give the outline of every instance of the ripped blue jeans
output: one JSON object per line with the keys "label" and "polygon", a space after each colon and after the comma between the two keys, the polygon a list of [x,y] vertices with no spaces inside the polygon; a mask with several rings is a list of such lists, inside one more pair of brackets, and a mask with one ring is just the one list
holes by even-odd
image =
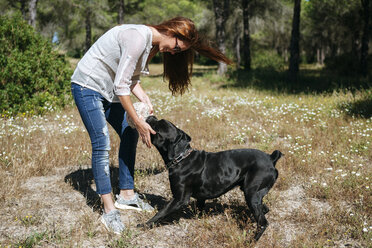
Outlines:
{"label": "ripped blue jeans", "polygon": [[84,124],[90,136],[92,148],[92,169],[94,178],[96,185],[96,192],[100,195],[110,193],[112,190],[110,176],[109,162],[110,140],[107,122],[111,125],[120,137],[119,158],[119,189],[134,189],[134,168],[138,138],[138,131],[128,126],[125,115],[125,111],[120,103],[109,103],[100,93],[74,83],[71,86],[72,94]]}

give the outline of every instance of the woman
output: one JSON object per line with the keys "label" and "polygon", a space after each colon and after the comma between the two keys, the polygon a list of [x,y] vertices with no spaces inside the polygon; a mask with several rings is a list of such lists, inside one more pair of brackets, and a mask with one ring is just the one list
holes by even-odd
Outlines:
{"label": "woman", "polygon": [[[150,133],[155,134],[154,130],[142,119],[137,116],[130,98],[132,92],[140,101],[149,105],[152,113],[153,109],[151,102],[139,83],[140,73],[148,73],[147,66],[149,60],[158,52],[162,52],[164,57],[164,78],[169,80],[169,88],[173,94],[182,93],[189,87],[192,71],[193,59],[195,51],[214,60],[229,63],[231,61],[218,51],[212,48],[203,40],[199,36],[193,22],[189,18],[177,17],[157,25],[120,25],[109,30],[96,41],[79,62],[71,79],[73,96],[84,124],[90,136],[92,147],[92,169],[96,185],[96,192],[100,194],[104,207],[104,211],[101,220],[108,230],[120,234],[124,229],[119,212],[116,208],[123,209],[154,210],[151,206],[138,197],[134,190],[133,176],[137,142],[139,134],[143,143],[151,147]],[[111,187],[109,165],[110,140],[106,121],[113,127],[120,137],[119,160],[119,184],[120,192],[115,203],[111,196]],[[124,114],[130,115],[137,129],[129,128]]]}

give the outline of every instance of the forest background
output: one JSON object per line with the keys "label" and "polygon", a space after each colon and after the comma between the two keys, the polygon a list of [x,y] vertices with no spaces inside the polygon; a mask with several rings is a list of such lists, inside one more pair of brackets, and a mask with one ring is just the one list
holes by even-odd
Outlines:
{"label": "forest background", "polygon": [[[69,57],[80,58],[93,42],[111,27],[123,23],[155,24],[175,16],[185,16],[194,20],[200,32],[214,42],[215,46],[232,58],[235,64],[229,71],[229,76],[236,79],[238,84],[253,85],[257,87],[294,92],[303,91],[332,91],[336,89],[368,89],[370,85],[369,79],[372,70],[369,52],[371,32],[371,2],[367,0],[331,0],[327,1],[315,0],[266,0],[262,1],[242,0],[183,0],[179,1],[173,0],[158,1],[152,0],[52,0],[48,1],[36,0],[0,0],[0,11],[3,17],[17,13],[52,45],[54,50]],[[219,63],[218,70],[219,75],[226,75],[227,66]],[[214,62],[198,56],[197,63],[208,65]],[[6,83],[10,81],[3,69],[2,82],[3,91]],[[2,113],[6,109],[11,112],[12,104],[2,104]],[[301,65],[312,64],[312,67],[303,66],[302,74],[299,70]],[[160,62],[162,57],[158,56],[151,62]],[[43,104],[52,104],[47,99]],[[272,78],[276,78],[276,83],[272,84]],[[2,98],[9,99],[8,94]],[[17,108],[15,112],[25,109]],[[7,52],[2,52],[5,58]],[[36,92],[28,92],[32,95]]]}
{"label": "forest background", "polygon": [[[38,0],[0,0],[0,11],[3,17],[17,13],[52,45],[54,50],[71,58],[80,58],[93,42],[111,27],[123,23],[154,24],[175,16],[183,16],[191,18],[196,24],[201,33],[213,41],[216,46],[234,60],[234,66],[229,69],[229,76],[236,79],[238,84],[251,85],[262,88],[293,92],[304,91],[332,91],[336,89],[365,89],[370,87],[371,63],[370,51],[371,23],[371,2],[367,0],[331,0],[327,1],[315,0],[265,0],[261,1],[243,0],[225,0],[221,1],[201,0],[167,0],[163,1],[147,0],[52,0],[48,1]],[[197,63],[208,65],[214,62],[198,56]],[[227,67],[221,63],[218,68],[219,75],[226,75]],[[6,109],[10,111],[13,106],[3,104],[2,113]],[[151,62],[160,62],[162,57],[158,56]],[[10,81],[4,75],[2,81]],[[272,78],[276,78],[276,83],[272,84]],[[311,65],[303,66],[300,72],[300,65]],[[16,112],[25,109],[19,108]]]}

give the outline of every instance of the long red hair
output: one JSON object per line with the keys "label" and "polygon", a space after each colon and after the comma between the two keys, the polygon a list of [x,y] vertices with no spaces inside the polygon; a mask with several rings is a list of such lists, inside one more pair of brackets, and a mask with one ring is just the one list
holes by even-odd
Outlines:
{"label": "long red hair", "polygon": [[[176,17],[156,25],[150,25],[158,30],[159,32],[168,36],[174,37],[190,44],[190,48],[181,52],[173,54],[167,52],[163,53],[164,72],[163,77],[169,81],[169,88],[174,95],[178,93],[182,95],[188,88],[191,83],[190,79],[192,75],[192,73],[195,51],[202,55],[219,62],[223,62],[227,64],[231,64],[231,60],[218,50],[210,46],[207,40],[199,36],[198,32],[192,20],[184,17]],[[151,51],[150,58],[156,54],[159,50],[159,46],[154,46],[153,50]]]}

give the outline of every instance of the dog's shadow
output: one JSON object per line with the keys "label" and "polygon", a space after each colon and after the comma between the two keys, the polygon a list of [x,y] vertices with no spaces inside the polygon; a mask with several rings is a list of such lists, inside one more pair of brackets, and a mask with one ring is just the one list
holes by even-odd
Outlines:
{"label": "dog's shadow", "polygon": [[[242,205],[238,203],[228,204],[222,203],[215,199],[205,203],[205,208],[201,211],[197,208],[195,200],[191,200],[189,205],[181,210],[172,214],[163,221],[162,221],[160,225],[166,225],[171,224],[174,222],[178,222],[181,218],[186,219],[200,218],[204,216],[209,216],[225,214],[225,212],[228,208],[232,217],[237,220],[238,224],[243,230],[244,224],[250,216],[250,213],[247,206]],[[102,206],[100,197],[93,188],[94,180],[92,169],[85,169],[81,168],[65,176],[64,181],[72,186],[74,189],[82,194],[86,200],[86,204],[96,212],[102,212]],[[157,195],[144,193],[145,194],[141,194],[150,204],[152,206],[158,210],[163,209],[168,202],[166,198]],[[119,193],[118,184],[118,179],[119,171],[117,167],[110,167],[110,176],[114,195]],[[161,170],[157,171],[152,170],[150,171],[144,170],[143,173],[157,174],[162,172]]]}
{"label": "dog's shadow", "polygon": [[198,209],[196,202],[196,200],[191,200],[188,206],[184,207],[180,210],[176,212],[171,214],[162,221],[157,225],[168,225],[177,222],[181,219],[195,219],[213,216],[222,215],[226,214],[228,212],[231,217],[235,219],[240,229],[245,229],[248,222],[254,222],[253,216],[246,205],[242,205],[237,203],[230,204],[222,203],[217,199],[214,199],[209,202],[206,202],[203,210]]}
{"label": "dog's shadow", "polygon": [[[81,168],[65,176],[64,181],[72,186],[74,189],[82,194],[86,200],[86,204],[94,210],[92,211],[102,212],[102,205],[100,197],[93,188],[94,183],[94,179],[91,167],[88,169],[83,169]],[[154,208],[160,209],[164,207],[167,202],[167,200],[163,197],[152,194],[141,194]],[[119,169],[116,167],[110,167],[110,179],[114,194],[119,194],[118,183],[119,173]],[[148,173],[157,174],[163,171],[153,170],[150,171],[146,170],[140,172]]]}

